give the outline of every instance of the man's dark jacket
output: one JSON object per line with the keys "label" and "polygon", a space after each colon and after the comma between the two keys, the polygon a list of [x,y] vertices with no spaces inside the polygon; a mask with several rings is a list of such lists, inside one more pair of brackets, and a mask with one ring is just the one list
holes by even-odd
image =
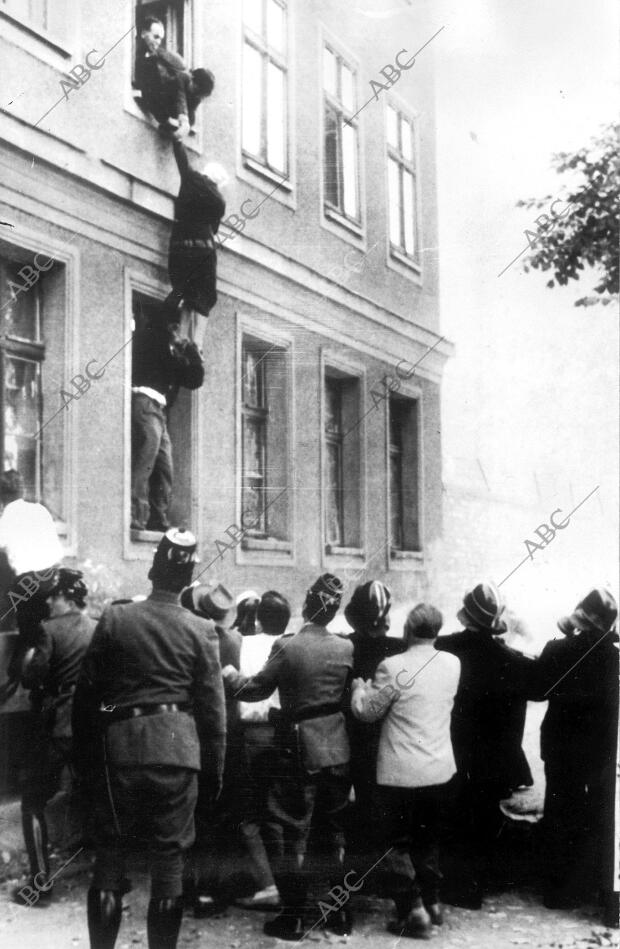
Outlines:
{"label": "man's dark jacket", "polygon": [[618,693],[619,653],[614,641],[616,635],[598,636],[583,632],[573,638],[549,641],[536,663],[536,690],[531,697],[541,700],[548,699],[549,704],[541,729],[541,756],[545,762],[567,760],[571,762],[571,770],[582,773],[586,781],[589,776],[596,777],[615,755],[618,724]]}
{"label": "man's dark jacket", "polygon": [[51,735],[56,738],[71,738],[71,711],[73,695],[83,661],[95,628],[95,622],[83,612],[70,612],[41,622],[35,645],[34,654],[22,675],[22,683],[25,688],[41,690],[40,699],[45,710]]}
{"label": "man's dark jacket", "polygon": [[502,790],[509,790],[513,784],[514,711],[517,706],[523,703],[532,687],[535,662],[509,647],[498,637],[486,631],[471,628],[451,635],[437,637],[435,644],[436,649],[450,652],[461,661],[461,675],[452,715],[452,741],[458,771],[472,780],[490,783]]}
{"label": "man's dark jacket", "polygon": [[[176,118],[183,113],[189,116],[189,105],[187,99],[187,87],[191,77],[186,65],[182,58],[176,54],[162,48],[151,54],[141,39],[138,44],[135,72],[135,85],[140,90],[145,108],[162,124],[169,118]],[[189,124],[193,124],[193,115]]]}
{"label": "man's dark jacket", "polygon": [[201,354],[196,344],[187,339],[173,340],[166,325],[162,322],[153,321],[139,326],[134,333],[132,356],[132,385],[149,387],[159,392],[167,398],[168,405],[172,404],[179,387],[197,390],[204,382],[204,366]]}
{"label": "man's dark jacket", "polygon": [[[203,771],[219,780],[223,772],[226,726],[224,696],[216,633],[212,622],[198,617],[182,607],[175,593],[155,589],[146,601],[108,607],[99,621],[85,658],[74,701],[73,723],[76,746],[88,758],[99,722],[105,726],[108,761],[114,767],[134,767],[142,765],[168,765]],[[193,711],[170,712],[124,719],[122,710],[130,707],[163,704],[189,705]],[[108,708],[109,712],[98,712],[101,707]]]}

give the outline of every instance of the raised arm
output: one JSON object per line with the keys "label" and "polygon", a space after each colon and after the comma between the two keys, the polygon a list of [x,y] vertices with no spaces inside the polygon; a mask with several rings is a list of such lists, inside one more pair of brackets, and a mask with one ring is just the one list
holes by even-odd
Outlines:
{"label": "raised arm", "polygon": [[182,180],[185,179],[191,170],[186,149],[182,142],[174,139],[173,145],[173,149],[180,175]]}

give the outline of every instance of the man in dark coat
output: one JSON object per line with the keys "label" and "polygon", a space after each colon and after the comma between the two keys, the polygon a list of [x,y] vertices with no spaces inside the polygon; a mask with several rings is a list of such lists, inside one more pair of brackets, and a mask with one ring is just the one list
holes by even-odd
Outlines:
{"label": "man in dark coat", "polygon": [[149,575],[154,589],[145,601],[108,607],[99,622],[85,659],[75,697],[73,725],[82,768],[90,773],[95,806],[96,861],[88,901],[88,921],[92,949],[113,949],[121,920],[124,855],[130,843],[143,838],[150,851],[151,897],[146,918],[149,949],[175,949],[182,916],[182,877],[185,854],[194,841],[194,813],[198,791],[198,773],[201,769],[215,799],[221,787],[225,742],[225,708],[216,634],[212,623],[191,614],[180,605],[179,594],[191,581],[197,542],[191,532],[172,528],[160,540]]}
{"label": "man in dark coat", "polygon": [[498,590],[490,583],[481,583],[465,596],[457,618],[465,627],[464,631],[436,638],[435,649],[451,652],[461,661],[461,674],[452,716],[451,731],[459,785],[464,826],[462,830],[465,859],[468,864],[468,879],[462,893],[452,896],[452,901],[473,909],[481,908],[489,857],[501,825],[499,801],[510,793],[513,770],[514,703],[524,701],[533,681],[534,661],[511,649],[499,637],[508,630],[501,616],[505,608]]}
{"label": "man in dark coat", "polygon": [[[344,853],[343,813],[347,805],[350,783],[348,768],[350,754],[344,711],[347,705],[352,666],[353,648],[345,638],[329,633],[326,627],[336,614],[341,600],[342,583],[337,577],[325,573],[307,591],[303,611],[304,625],[296,635],[278,640],[262,670],[250,678],[241,677],[232,667],[224,668],[223,674],[239,699],[246,702],[264,700],[278,688],[281,706],[281,716],[277,726],[279,759],[269,795],[267,819],[274,832],[270,842],[273,874],[282,900],[283,909],[279,916],[264,925],[264,934],[297,941],[304,936],[304,915],[308,884],[304,871],[304,861],[313,818],[321,821],[327,850],[328,870],[333,885],[342,885]],[[327,928],[342,934],[351,931],[350,914],[346,908],[327,916]],[[321,918],[318,914],[310,926],[316,926]]]}
{"label": "man in dark coat", "polygon": [[216,166],[208,165],[203,173],[192,168],[185,148],[182,143],[175,141],[173,147],[181,179],[181,185],[175,204],[175,216],[170,240],[168,270],[172,291],[167,299],[165,307],[168,322],[178,321],[178,311],[181,304],[207,317],[217,300],[216,285],[216,253],[214,236],[217,232],[226,207],[225,202],[218,185],[224,182],[223,171]]}
{"label": "man in dark coat", "polygon": [[135,84],[141,93],[143,106],[160,124],[167,131],[172,131],[176,139],[182,137],[194,126],[196,111],[201,101],[211,95],[214,87],[214,77],[210,71],[202,68],[189,70],[181,57],[163,48],[164,26],[157,18],[149,16],[145,19],[136,51]]}
{"label": "man in dark coat", "polygon": [[196,344],[179,336],[177,325],[167,325],[157,318],[149,321],[145,318],[135,329],[133,341],[132,394],[132,506],[131,529],[163,531],[169,529],[168,513],[172,492],[173,473],[172,448],[168,432],[167,414],[173,403],[180,387],[195,389],[200,387],[204,380],[204,367],[201,354]]}
{"label": "man in dark coat", "polygon": [[[348,638],[353,646],[353,678],[372,680],[379,665],[389,657],[405,651],[404,638],[387,637],[391,597],[389,589],[379,581],[370,581],[356,588],[345,610],[345,618],[354,631]],[[377,758],[382,721],[367,723],[348,714],[348,725],[351,748],[351,777],[355,794],[355,807],[352,814],[352,836],[356,839],[356,848],[366,853],[373,848],[377,825],[377,810],[378,804],[376,774]]]}
{"label": "man in dark coat", "polygon": [[541,729],[541,755],[545,764],[546,788],[544,810],[544,841],[545,905],[551,908],[563,908],[577,905],[598,887],[607,903],[608,925],[618,925],[617,891],[613,907],[613,857],[615,768],[618,730],[618,659],[617,636],[614,629],[618,610],[614,598],[606,589],[594,589],[579,603],[571,617],[561,621],[560,629],[573,629],[572,636],[548,642],[537,662],[537,698],[550,702]]}
{"label": "man in dark coat", "polygon": [[53,883],[49,882],[49,850],[45,807],[60,788],[63,769],[73,769],[73,755],[71,717],[73,696],[83,660],[96,624],[85,612],[87,590],[80,571],[58,568],[48,595],[49,619],[42,621],[33,648],[27,653],[24,661],[21,680],[24,687],[35,691],[37,704],[34,742],[28,750],[28,767],[25,775],[21,806],[23,833],[30,864],[31,878],[27,886],[17,887],[13,894],[15,900],[23,904],[45,906],[51,901]]}

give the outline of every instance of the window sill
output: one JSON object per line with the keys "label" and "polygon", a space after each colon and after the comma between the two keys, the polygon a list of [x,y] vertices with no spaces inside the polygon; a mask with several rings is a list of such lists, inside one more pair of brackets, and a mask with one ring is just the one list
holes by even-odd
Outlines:
{"label": "window sill", "polygon": [[141,530],[130,529],[130,537],[132,542],[139,543],[146,543],[150,544],[159,542],[163,536],[163,532],[159,531]]}
{"label": "window sill", "polygon": [[269,168],[256,159],[244,153],[242,159],[245,168],[263,177],[272,184],[277,185],[285,191],[292,192],[292,185],[290,179],[290,173],[284,175],[280,172],[275,171]]}
{"label": "window sill", "polygon": [[420,264],[393,246],[389,247],[387,262],[391,269],[421,285],[422,285],[422,268]]}
{"label": "window sill", "polygon": [[423,551],[402,550],[390,548],[390,562],[392,567],[399,568],[406,568],[412,565],[422,565],[424,562],[424,555]]}
{"label": "window sill", "polygon": [[240,544],[243,550],[273,551],[280,553],[290,554],[292,550],[292,546],[290,541],[284,541],[273,538],[262,538],[245,536]]}
{"label": "window sill", "polygon": [[237,160],[237,177],[256,188],[268,198],[274,199],[291,210],[296,210],[296,203],[294,195],[294,186],[292,180],[292,171],[285,175],[273,171],[251,156],[241,152]]}
{"label": "window sill", "polygon": [[336,225],[340,228],[344,228],[347,232],[363,241],[364,234],[362,225],[351,220],[341,213],[325,203],[323,211],[325,220]]}
{"label": "window sill", "polygon": [[[147,126],[153,129],[163,141],[168,141],[172,142],[172,139],[166,139],[160,131],[159,123],[142,109],[139,103],[141,96],[139,92],[132,88],[130,97],[125,100],[124,111],[140,120]],[[186,136],[183,142],[189,150],[198,155],[202,155],[201,140],[201,123],[198,119],[194,133]]]}
{"label": "window sill", "polygon": [[363,560],[364,558],[364,552],[361,548],[338,546],[330,544],[325,544],[325,553],[329,556],[337,556],[358,557]]}

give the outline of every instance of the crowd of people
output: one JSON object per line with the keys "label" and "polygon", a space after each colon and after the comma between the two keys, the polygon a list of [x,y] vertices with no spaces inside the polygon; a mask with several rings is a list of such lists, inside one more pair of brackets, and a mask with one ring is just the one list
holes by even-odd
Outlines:
{"label": "crowd of people", "polygon": [[[396,911],[387,928],[400,936],[426,939],[443,920],[442,902],[479,909],[494,880],[494,862],[506,815],[499,803],[532,780],[521,746],[526,701],[549,701],[540,736],[547,783],[540,846],[544,905],[570,908],[600,895],[608,924],[617,924],[613,845],[618,702],[617,605],[608,590],[591,590],[535,660],[505,645],[504,605],[495,586],[482,582],[466,594],[457,616],[463,630],[442,636],[442,615],[431,603],[419,603],[408,614],[401,635],[389,635],[391,594],[379,579],[354,588],[344,611],[352,635],[329,631],[345,596],[342,581],[331,573],[319,576],[304,594],[301,629],[290,629],[291,605],[279,591],[245,591],[236,598],[218,580],[193,581],[197,539],[188,531],[172,528],[163,535],[150,568],[151,594],[110,604],[96,623],[88,616],[86,587],[79,571],[63,567],[51,549],[40,559],[38,588],[18,608],[19,638],[10,674],[30,690],[35,733],[23,774],[22,817],[31,874],[13,895],[18,902],[46,906],[54,896],[44,811],[68,766],[76,796],[90,816],[83,830],[96,855],[86,909],[92,948],[114,947],[129,882],[126,856],[140,846],[148,850],[151,886],[147,923],[149,947],[175,947],[184,908],[207,917],[231,902],[280,912],[263,924],[265,934],[296,941],[318,926],[343,935],[351,932],[356,891],[392,899]],[[16,472],[0,477],[0,542],[17,573],[15,589],[23,589],[15,515],[30,503],[16,496]],[[222,880],[221,858],[236,847],[244,856],[250,880]]]}

